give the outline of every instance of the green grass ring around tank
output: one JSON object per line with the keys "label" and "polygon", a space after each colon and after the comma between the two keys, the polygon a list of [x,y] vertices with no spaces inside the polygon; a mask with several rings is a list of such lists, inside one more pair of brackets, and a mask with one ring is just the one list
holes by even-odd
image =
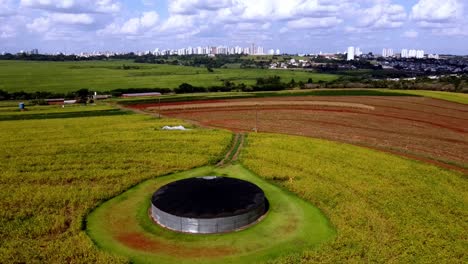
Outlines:
{"label": "green grass ring around tank", "polygon": [[[301,252],[306,248],[316,247],[334,237],[335,231],[321,211],[309,203],[299,198],[295,195],[256,176],[240,165],[234,165],[224,168],[205,167],[149,180],[142,183],[103,204],[92,212],[87,219],[87,231],[89,235],[98,246],[106,251],[126,257],[136,263],[185,263],[202,262],[245,263],[264,262],[282,256]],[[270,210],[260,222],[244,230],[225,234],[199,235],[177,233],[163,228],[153,222],[149,217],[150,199],[154,191],[165,184],[181,179],[208,175],[216,175],[233,177],[249,181],[263,189],[269,201]]]}

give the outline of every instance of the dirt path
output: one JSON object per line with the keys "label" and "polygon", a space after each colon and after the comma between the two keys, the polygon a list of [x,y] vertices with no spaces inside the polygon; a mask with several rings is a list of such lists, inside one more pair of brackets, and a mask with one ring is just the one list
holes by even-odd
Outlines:
{"label": "dirt path", "polygon": [[239,155],[243,146],[245,139],[245,134],[241,133],[236,133],[233,140],[232,145],[228,152],[227,152],[225,156],[216,166],[218,167],[222,167],[230,164],[236,161],[237,161]]}

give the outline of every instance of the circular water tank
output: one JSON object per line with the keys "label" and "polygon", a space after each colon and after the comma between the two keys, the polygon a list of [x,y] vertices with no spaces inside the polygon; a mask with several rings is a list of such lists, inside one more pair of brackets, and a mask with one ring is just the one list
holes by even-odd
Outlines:
{"label": "circular water tank", "polygon": [[210,177],[191,178],[173,182],[162,187],[153,194],[152,201],[151,215],[154,221],[166,228],[180,232],[205,234],[229,232],[244,228],[254,223],[268,211],[268,202],[262,189],[252,183],[238,179],[226,177],[220,177],[208,176]]}

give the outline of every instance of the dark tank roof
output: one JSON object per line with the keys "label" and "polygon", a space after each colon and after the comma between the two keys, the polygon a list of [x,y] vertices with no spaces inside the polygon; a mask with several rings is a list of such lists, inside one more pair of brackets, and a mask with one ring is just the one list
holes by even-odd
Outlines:
{"label": "dark tank roof", "polygon": [[213,218],[233,216],[243,214],[252,210],[256,209],[265,204],[265,196],[263,190],[249,182],[233,178],[223,177],[203,177],[201,178],[191,178],[173,182],[162,187],[153,194],[152,199],[152,204],[159,209],[169,214],[187,218]]}

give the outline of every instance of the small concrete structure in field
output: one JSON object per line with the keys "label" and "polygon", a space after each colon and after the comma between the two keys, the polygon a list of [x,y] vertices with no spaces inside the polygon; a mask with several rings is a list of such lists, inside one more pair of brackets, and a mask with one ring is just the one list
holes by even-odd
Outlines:
{"label": "small concrete structure in field", "polygon": [[191,178],[182,180],[171,183],[162,187],[154,193],[152,197],[151,216],[154,221],[165,228],[185,233],[204,234],[208,234],[230,232],[245,228],[257,222],[268,210],[268,202],[263,191],[259,187],[252,183],[238,179],[225,177],[211,177]]}

